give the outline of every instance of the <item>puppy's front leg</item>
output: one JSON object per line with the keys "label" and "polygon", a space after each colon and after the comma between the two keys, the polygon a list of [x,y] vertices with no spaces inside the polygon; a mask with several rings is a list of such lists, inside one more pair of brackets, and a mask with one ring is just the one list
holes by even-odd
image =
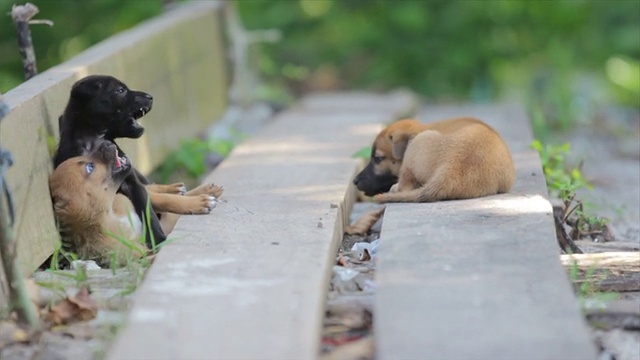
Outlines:
{"label": "puppy's front leg", "polygon": [[[197,188],[192,190],[192,194],[188,193],[180,199],[176,199],[175,195],[161,194],[151,194],[152,201],[156,201],[154,207],[173,210],[170,212],[163,212],[161,218],[161,227],[167,235],[173,230],[181,214],[208,214],[217,204],[216,197],[205,194],[197,194],[193,195],[193,192],[203,191],[218,194],[222,194],[222,188],[214,185],[210,186],[208,183],[207,186]],[[195,212],[189,209],[194,203],[199,204],[195,209],[203,209],[202,212]],[[208,199],[207,208],[202,208],[202,199]]]}
{"label": "puppy's front leg", "polygon": [[181,215],[177,214],[169,213],[161,213],[161,217],[160,222],[162,228],[165,234],[169,235],[171,233],[175,226],[178,220]]}
{"label": "puppy's front leg", "polygon": [[149,184],[145,186],[148,192],[162,193],[183,195],[187,192],[186,187],[184,183],[176,183],[170,184],[165,185],[161,184]]}
{"label": "puppy's front leg", "polygon": [[208,195],[213,196],[217,199],[223,194],[224,188],[213,183],[205,183],[185,193],[186,196],[192,196],[204,194]]}
{"label": "puppy's front leg", "polygon": [[161,212],[167,212],[177,214],[208,214],[217,204],[216,197],[205,194],[203,194],[192,196],[183,196],[170,194],[154,193],[149,193],[154,210]]}

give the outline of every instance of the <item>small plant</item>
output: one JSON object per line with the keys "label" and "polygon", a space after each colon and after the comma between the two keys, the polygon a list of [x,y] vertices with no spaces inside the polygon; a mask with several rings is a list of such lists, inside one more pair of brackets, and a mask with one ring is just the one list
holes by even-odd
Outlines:
{"label": "small plant", "polygon": [[[212,153],[218,154],[222,157],[226,157],[231,151],[235,145],[235,141],[231,140],[221,140],[217,139],[203,140],[195,138],[187,140],[182,142],[179,149],[169,155],[159,169],[159,182],[167,182],[170,176],[175,172],[181,170],[185,172],[189,176],[195,179],[205,174],[207,170],[206,161],[207,154]],[[237,133],[236,137],[241,137]]]}
{"label": "small plant", "polygon": [[598,291],[594,281],[588,281],[588,279],[598,276],[597,271],[597,265],[590,265],[586,270],[582,271],[576,260],[574,260],[569,268],[569,277],[574,286],[579,302],[581,308],[584,308],[586,300],[604,302],[617,299],[621,296],[616,292]]}
{"label": "small plant", "polygon": [[592,215],[585,211],[585,206],[581,200],[576,199],[576,192],[584,188],[591,189],[592,187],[581,172],[582,162],[576,167],[567,166],[566,159],[570,151],[570,144],[554,145],[544,145],[538,140],[534,140],[531,146],[540,154],[542,164],[549,193],[561,199],[564,205],[559,221],[562,229],[565,224],[572,228],[568,236],[573,240],[589,237],[596,241],[609,241],[614,239],[608,226],[609,220],[605,218]]}
{"label": "small plant", "polygon": [[567,200],[580,189],[585,188],[591,188],[591,186],[583,176],[581,170],[582,162],[576,167],[568,168],[566,162],[566,158],[570,151],[570,144],[566,143],[561,145],[544,145],[538,140],[534,140],[531,147],[539,152],[548,189],[551,194],[558,197],[563,200]]}
{"label": "small plant", "polygon": [[589,214],[584,211],[584,204],[580,201],[576,199],[576,205],[572,206],[573,196],[569,202],[565,201],[565,211],[564,220],[571,228],[569,235],[571,239],[576,240],[588,237],[597,242],[613,241],[614,237],[609,227],[610,219]]}

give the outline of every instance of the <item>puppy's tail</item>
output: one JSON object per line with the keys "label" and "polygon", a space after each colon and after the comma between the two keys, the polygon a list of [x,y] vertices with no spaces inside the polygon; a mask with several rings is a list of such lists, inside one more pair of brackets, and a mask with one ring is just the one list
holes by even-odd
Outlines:
{"label": "puppy's tail", "polygon": [[411,190],[399,192],[390,192],[377,195],[374,198],[374,200],[380,203],[397,202],[431,202],[435,201],[444,200],[437,191],[433,189],[429,186],[424,186],[419,188]]}

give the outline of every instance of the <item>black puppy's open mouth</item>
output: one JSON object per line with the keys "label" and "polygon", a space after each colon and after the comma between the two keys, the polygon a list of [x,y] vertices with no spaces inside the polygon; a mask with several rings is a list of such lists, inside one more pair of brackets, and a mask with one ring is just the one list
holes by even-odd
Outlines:
{"label": "black puppy's open mouth", "polygon": [[148,107],[143,107],[134,112],[132,114],[133,119],[135,120],[139,119],[145,115],[150,111],[150,108]]}
{"label": "black puppy's open mouth", "polygon": [[142,107],[131,114],[130,123],[131,121],[131,126],[132,128],[140,131],[144,129],[142,125],[138,122],[138,118],[139,119],[145,115],[150,111],[150,107]]}

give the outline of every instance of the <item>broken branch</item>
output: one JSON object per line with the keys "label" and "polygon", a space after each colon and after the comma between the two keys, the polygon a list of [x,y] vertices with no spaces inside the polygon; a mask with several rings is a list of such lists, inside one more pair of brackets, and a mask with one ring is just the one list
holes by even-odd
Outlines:
{"label": "broken branch", "polygon": [[16,28],[19,49],[23,62],[23,68],[26,81],[38,73],[36,63],[35,51],[34,51],[29,24],[45,24],[53,27],[53,22],[49,20],[32,20],[30,19],[40,11],[36,6],[30,3],[26,3],[25,5],[13,5],[11,13],[11,16]]}

